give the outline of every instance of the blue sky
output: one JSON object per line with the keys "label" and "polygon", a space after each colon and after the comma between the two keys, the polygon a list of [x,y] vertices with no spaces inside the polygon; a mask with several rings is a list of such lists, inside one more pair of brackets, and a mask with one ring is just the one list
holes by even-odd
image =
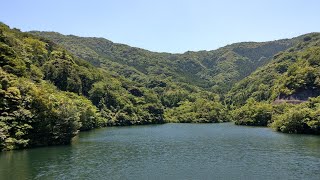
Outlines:
{"label": "blue sky", "polygon": [[24,31],[34,30],[55,31],[65,34],[72,34],[82,36],[104,37],[112,41],[159,52],[184,52],[188,50],[211,50],[232,43],[246,41],[265,41],[292,37],[307,33],[320,31],[320,0],[314,0],[57,0],[53,1],[43,0],[8,0],[1,2],[0,21]]}

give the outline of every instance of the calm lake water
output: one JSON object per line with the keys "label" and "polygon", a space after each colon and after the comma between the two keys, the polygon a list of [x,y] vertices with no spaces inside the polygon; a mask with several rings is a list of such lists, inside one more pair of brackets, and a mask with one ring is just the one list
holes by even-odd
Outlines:
{"label": "calm lake water", "polygon": [[0,153],[0,179],[109,179],[242,179],[320,179],[320,137],[308,135],[291,135],[274,132],[270,129],[236,126],[230,123],[221,124],[170,124],[147,126],[105,128],[81,133],[70,146],[64,146],[40,148],[18,151]]}

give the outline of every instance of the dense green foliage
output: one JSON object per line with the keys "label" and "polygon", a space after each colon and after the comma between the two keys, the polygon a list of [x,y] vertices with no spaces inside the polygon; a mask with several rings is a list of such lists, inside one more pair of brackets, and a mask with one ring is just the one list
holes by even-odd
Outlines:
{"label": "dense green foliage", "polygon": [[20,31],[16,29],[11,29],[4,24],[0,24],[0,63],[1,67],[0,106],[0,149],[6,150],[27,147],[69,143],[72,137],[80,130],[85,130],[108,125],[121,125],[163,123],[164,109],[157,93],[140,85],[101,69],[96,68],[83,60],[75,57],[67,51],[51,42]]}
{"label": "dense green foliage", "polygon": [[272,112],[272,105],[269,104],[264,102],[257,102],[252,99],[249,99],[247,103],[243,106],[232,111],[232,117],[235,121],[236,124],[241,125],[261,126],[266,126],[271,122]]}
{"label": "dense green foliage", "polygon": [[205,100],[201,99],[197,99],[195,102],[185,101],[182,102],[180,106],[168,110],[165,115],[166,115],[168,121],[171,122],[195,123],[205,123],[220,122],[227,121],[224,117],[223,115],[224,111],[223,112],[223,107],[220,103],[212,101],[213,102],[209,102]]}
{"label": "dense green foliage", "polygon": [[[224,111],[225,109],[221,102],[219,102],[220,98],[212,98],[203,94],[212,94],[209,96],[217,96],[216,94],[209,91],[212,86],[213,79],[207,75],[199,75],[210,69],[201,63],[206,59],[207,65],[210,57],[214,61],[218,61],[212,58],[218,58],[218,54],[225,54],[233,48],[227,48],[218,52],[202,52],[198,53],[189,52],[182,54],[156,53],[137,48],[135,48],[120,44],[116,44],[102,38],[84,38],[71,35],[67,36],[51,32],[30,32],[33,34],[47,38],[61,45],[72,52],[77,56],[86,60],[96,66],[105,70],[116,77],[120,77],[145,89],[157,94],[155,98],[159,99],[164,109],[166,122],[186,122],[181,118],[177,118],[177,114],[181,113],[181,108],[184,108],[183,104],[194,103],[196,99],[201,98],[203,103],[209,104],[219,111]],[[192,122],[215,122],[223,120],[206,119],[201,115],[201,111],[196,110],[194,104],[191,110],[196,115],[192,118]],[[272,50],[266,50],[265,55],[272,56],[273,52],[291,45],[286,41],[280,42],[273,42],[280,45]],[[256,48],[264,46],[253,43],[248,43],[242,47]],[[236,71],[237,67],[233,67],[231,71]],[[250,63],[254,64],[254,60],[250,60]],[[226,71],[221,69],[221,72],[226,73]],[[260,58],[259,54],[254,58]]]}
{"label": "dense green foliage", "polygon": [[[120,75],[142,84],[146,87],[150,87],[148,83],[160,77],[164,80],[166,85],[174,85],[176,89],[164,88],[156,88],[156,92],[160,95],[161,101],[165,108],[165,119],[170,122],[217,122],[226,119],[233,119],[237,124],[267,126],[273,122],[272,118],[285,112],[277,110],[280,106],[273,106],[274,100],[284,101],[289,100],[300,103],[306,101],[310,97],[315,97],[319,95],[319,67],[317,62],[319,53],[319,34],[315,33],[302,36],[292,39],[261,43],[237,43],[212,51],[188,52],[181,54],[156,53],[120,44],[116,44],[101,38],[84,38],[73,36],[65,36],[57,33],[45,32],[32,32],[36,34],[51,39],[67,48],[79,57],[83,58],[99,67],[110,70],[121,67],[115,74]],[[219,94],[228,107],[224,106],[222,102],[215,101],[208,101],[208,96],[202,103],[202,97],[198,92],[209,91]],[[193,90],[186,88],[180,83],[187,83]],[[198,96],[194,99],[190,98],[190,94]],[[225,112],[229,109],[230,114]],[[225,94],[230,89],[229,93]]]}
{"label": "dense green foliage", "polygon": [[[101,126],[151,124],[169,122],[186,122],[182,119],[176,120],[176,112],[183,108],[182,104],[197,102],[198,106],[203,103],[211,106],[201,110],[193,105],[189,107],[189,111],[193,111],[194,116],[191,122],[218,122],[224,111],[224,106],[220,103],[217,95],[206,91],[196,86],[174,80],[170,77],[160,78],[163,76],[148,76],[133,68],[119,64],[104,64],[100,67],[95,67],[80,58],[73,56],[70,52],[50,41],[30,34],[21,32],[17,29],[12,29],[1,23],[0,30],[1,66],[2,80],[0,126],[1,149],[5,150],[36,146],[60,144],[67,144],[79,130],[87,130]],[[216,113],[208,112],[215,109]],[[203,115],[204,111],[208,115]]]}
{"label": "dense green foliage", "polygon": [[[170,122],[174,122],[195,123],[212,123],[228,121],[226,113],[227,113],[225,108],[218,100],[220,99],[214,94],[207,93],[205,94],[193,94],[188,96],[187,100],[180,102],[178,106],[171,109],[168,109],[165,113],[166,120]],[[212,101],[208,101],[209,98]]]}
{"label": "dense green foliage", "polygon": [[[273,102],[279,95],[288,96],[293,95],[302,91],[312,91],[316,94],[319,88],[319,74],[320,70],[319,66],[320,40],[320,35],[316,33],[298,37],[303,40],[300,43],[286,51],[278,53],[270,63],[260,68],[256,71],[236,84],[229,92],[227,95],[227,100],[235,106],[243,105],[250,97],[258,101],[266,101]],[[303,39],[309,40],[307,42]]]}
{"label": "dense green foliage", "polygon": [[[39,39],[15,29],[12,30],[4,24],[0,24],[0,58],[1,62],[0,75],[0,148],[6,150],[26,147],[69,143],[72,137],[80,130],[86,130],[101,126],[105,123],[98,112],[96,107],[88,100],[84,97],[80,95],[82,90],[86,88],[86,85],[82,83],[80,68],[70,54],[48,42]],[[47,66],[54,64],[57,68],[48,69]],[[59,76],[63,81],[54,81]],[[57,89],[56,86],[62,90],[71,91],[69,92],[64,92]],[[64,67],[67,63],[68,67]]]}
{"label": "dense green foliage", "polygon": [[0,78],[1,84],[0,97],[1,101],[0,108],[1,112],[0,121],[0,145],[1,149],[11,149],[34,146],[58,144],[65,144],[69,143],[72,137],[77,133],[79,129],[91,129],[99,126],[104,123],[97,112],[97,108],[89,101],[83,97],[70,93],[62,92],[58,90],[52,85],[45,82],[35,83],[25,78],[20,78],[9,74],[0,69]]}
{"label": "dense green foliage", "polygon": [[[232,116],[236,124],[247,125],[251,125],[270,126],[279,131],[290,133],[307,133],[320,134],[319,127],[320,120],[318,117],[319,108],[318,104],[320,92],[320,35],[316,33],[301,36],[302,41],[292,48],[284,52],[278,53],[269,64],[261,68],[243,80],[236,84],[227,96],[227,101],[233,107]],[[308,100],[308,98],[319,97],[314,99]],[[291,104],[281,104],[286,102]]]}
{"label": "dense green foliage", "polygon": [[143,82],[147,79],[156,77],[163,79],[170,78],[175,82],[183,82],[195,86],[205,88],[221,95],[228,91],[233,84],[245,77],[262,65],[270,61],[275,54],[290,47],[296,43],[296,39],[288,40],[282,40],[269,42],[259,43],[250,42],[233,44],[216,50],[210,51],[188,52],[181,54],[157,53],[121,44],[117,44],[102,38],[84,38],[71,35],[67,36],[53,32],[39,32],[33,31],[32,33],[49,39],[63,46],[77,56],[86,60],[99,67],[102,67],[111,71],[117,71],[114,73],[122,75],[134,81]]}
{"label": "dense green foliage", "polygon": [[273,121],[271,125],[270,126],[276,130],[279,131],[287,133],[301,133],[320,134],[320,97],[316,98],[311,98],[308,102],[293,106],[283,105],[281,106],[286,106],[281,108],[282,112],[278,113],[280,112],[275,113],[273,117],[272,116]]}
{"label": "dense green foliage", "polygon": [[[6,150],[45,145],[66,144],[80,131],[105,126],[113,126],[151,124],[170,122],[204,123],[221,122],[233,120],[239,125],[249,125],[270,126],[279,131],[291,133],[319,133],[319,97],[308,101],[308,97],[316,97],[320,95],[320,35],[315,33],[288,40],[283,40],[261,43],[240,43],[231,45],[212,51],[188,52],[181,54],[157,53],[110,42],[101,38],[84,38],[73,36],[66,36],[51,32],[38,32],[24,33],[0,23],[0,150]],[[277,104],[272,102],[293,99],[303,103],[299,105]]]}

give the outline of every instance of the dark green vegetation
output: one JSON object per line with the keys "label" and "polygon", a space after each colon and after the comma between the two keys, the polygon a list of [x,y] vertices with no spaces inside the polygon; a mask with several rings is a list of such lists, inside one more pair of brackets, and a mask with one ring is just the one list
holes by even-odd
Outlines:
{"label": "dark green vegetation", "polygon": [[7,150],[28,147],[69,143],[72,137],[80,130],[88,130],[97,127],[109,125],[123,125],[157,123],[163,123],[164,109],[155,92],[130,81],[113,75],[101,69],[94,67],[85,61],[75,57],[65,50],[51,42],[20,31],[16,29],[12,29],[1,23],[0,28],[0,100],[0,149]]}
{"label": "dark green vegetation", "polygon": [[235,85],[231,91],[227,94],[227,101],[236,107],[232,114],[237,124],[252,125],[268,125],[279,131],[290,133],[309,133],[320,134],[320,116],[319,112],[320,108],[319,104],[320,96],[320,35],[316,33],[303,36],[303,41],[286,51],[277,54],[269,64],[261,68]]}
{"label": "dark green vegetation", "polygon": [[213,51],[205,51],[193,52],[189,51],[183,54],[158,53],[136,48],[121,44],[117,44],[102,38],[87,38],[70,35],[66,36],[55,32],[41,32],[33,31],[32,34],[47,38],[61,45],[77,56],[84,59],[98,67],[104,68],[137,82],[145,82],[147,79],[156,77],[162,79],[170,79],[175,82],[184,83],[206,89],[222,95],[230,89],[234,83],[245,77],[261,66],[269,62],[276,53],[287,49],[299,41],[299,38],[259,43],[251,42],[233,44]]}
{"label": "dark green vegetation", "polygon": [[[251,42],[234,44],[212,51],[188,52],[181,54],[157,53],[120,44],[116,44],[102,38],[84,38],[70,35],[66,36],[52,32],[31,32],[49,39],[65,47],[77,56],[87,60],[96,66],[112,71],[117,70],[116,74],[146,85],[150,80],[159,77],[164,81],[170,80],[170,82],[177,84],[177,89],[175,94],[161,93],[159,97],[171,97],[170,101],[161,101],[167,109],[165,113],[166,120],[172,122],[215,122],[233,120],[240,125],[271,126],[280,131],[294,133],[319,133],[319,122],[314,115],[306,116],[301,125],[303,130],[294,129],[285,131],[286,123],[282,123],[281,128],[278,121],[284,122],[282,116],[286,116],[288,110],[306,105],[290,105],[308,101],[308,97],[316,97],[320,94],[319,89],[320,83],[319,72],[319,34],[315,33],[305,35],[291,39],[260,43]],[[203,95],[197,96],[189,95],[186,101],[186,91],[179,89],[183,83],[187,83],[189,87],[197,88],[204,92],[216,93],[211,97],[207,95],[202,99]],[[296,120],[286,118],[289,124]],[[286,102],[290,104],[280,104]]]}
{"label": "dark green vegetation", "polygon": [[[0,24],[0,149],[7,150],[27,147],[70,143],[71,138],[79,131],[105,126],[114,126],[148,124],[171,122],[191,122],[208,123],[234,120],[236,124],[270,126],[280,131],[294,133],[319,133],[318,100],[314,99],[299,105],[287,105],[279,103],[284,101],[305,102],[310,97],[317,97],[320,84],[319,72],[319,34],[311,34],[292,39],[260,43],[253,42],[232,44],[214,51],[187,52],[182,54],[157,53],[120,44],[116,44],[101,38],[84,38],[73,36],[66,36],[52,32],[36,32],[26,33],[10,28],[4,24]],[[306,113],[292,114],[295,109],[306,110]]]}

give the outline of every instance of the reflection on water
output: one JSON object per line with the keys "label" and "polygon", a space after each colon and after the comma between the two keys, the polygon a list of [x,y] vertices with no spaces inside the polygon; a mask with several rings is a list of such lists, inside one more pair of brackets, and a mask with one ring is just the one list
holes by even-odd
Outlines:
{"label": "reflection on water", "polygon": [[0,153],[0,179],[133,179],[316,179],[320,179],[320,136],[296,135],[278,133],[266,128],[258,128],[235,126],[229,123],[222,124],[167,124],[163,125],[108,128],[81,133],[70,146],[61,146]]}

